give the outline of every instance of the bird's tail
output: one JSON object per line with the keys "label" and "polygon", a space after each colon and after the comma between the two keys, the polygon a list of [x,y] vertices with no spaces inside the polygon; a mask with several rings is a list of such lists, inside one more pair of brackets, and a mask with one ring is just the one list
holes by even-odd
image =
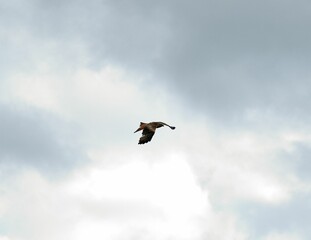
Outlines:
{"label": "bird's tail", "polygon": [[167,126],[173,130],[177,127],[171,126],[163,122],[159,122],[162,124],[166,126]]}

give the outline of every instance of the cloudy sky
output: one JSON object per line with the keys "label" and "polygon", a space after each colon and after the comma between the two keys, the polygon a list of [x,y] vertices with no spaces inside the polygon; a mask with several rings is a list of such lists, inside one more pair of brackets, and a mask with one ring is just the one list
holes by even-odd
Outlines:
{"label": "cloudy sky", "polygon": [[[311,72],[309,64],[311,59],[311,2],[304,0],[234,0],[160,0],[156,1],[142,0],[53,0],[0,0],[0,216],[0,240],[129,240],[311,240],[310,224],[311,220],[311,126]],[[150,144],[138,145],[139,133],[133,134],[140,122],[163,121],[176,126],[176,131],[161,127]]]}

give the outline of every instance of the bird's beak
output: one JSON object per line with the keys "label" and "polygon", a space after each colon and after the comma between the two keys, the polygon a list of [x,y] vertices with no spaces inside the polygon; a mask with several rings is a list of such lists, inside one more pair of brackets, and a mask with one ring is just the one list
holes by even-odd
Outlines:
{"label": "bird's beak", "polygon": [[135,133],[141,130],[139,127],[134,133]]}

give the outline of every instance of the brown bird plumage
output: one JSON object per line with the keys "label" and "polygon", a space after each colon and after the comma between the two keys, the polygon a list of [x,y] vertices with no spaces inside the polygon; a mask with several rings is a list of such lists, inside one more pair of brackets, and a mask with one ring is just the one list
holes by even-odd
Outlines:
{"label": "brown bird plumage", "polygon": [[168,126],[169,127],[173,130],[176,128],[174,127],[162,122],[154,122],[146,123],[140,122],[140,126],[134,133],[138,132],[139,131],[143,130],[142,135],[142,136],[139,140],[138,144],[144,144],[150,141],[155,133],[156,129],[164,126]]}

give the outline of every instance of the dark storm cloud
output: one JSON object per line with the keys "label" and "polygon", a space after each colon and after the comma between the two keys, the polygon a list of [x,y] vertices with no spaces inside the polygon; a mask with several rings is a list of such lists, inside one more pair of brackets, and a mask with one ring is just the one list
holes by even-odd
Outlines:
{"label": "dark storm cloud", "polygon": [[0,164],[4,167],[25,166],[37,168],[51,174],[56,173],[60,173],[69,169],[77,164],[81,163],[84,157],[82,151],[78,149],[78,145],[66,124],[62,123],[52,116],[30,108],[25,109],[0,105],[0,117],[1,121],[0,128]]}

